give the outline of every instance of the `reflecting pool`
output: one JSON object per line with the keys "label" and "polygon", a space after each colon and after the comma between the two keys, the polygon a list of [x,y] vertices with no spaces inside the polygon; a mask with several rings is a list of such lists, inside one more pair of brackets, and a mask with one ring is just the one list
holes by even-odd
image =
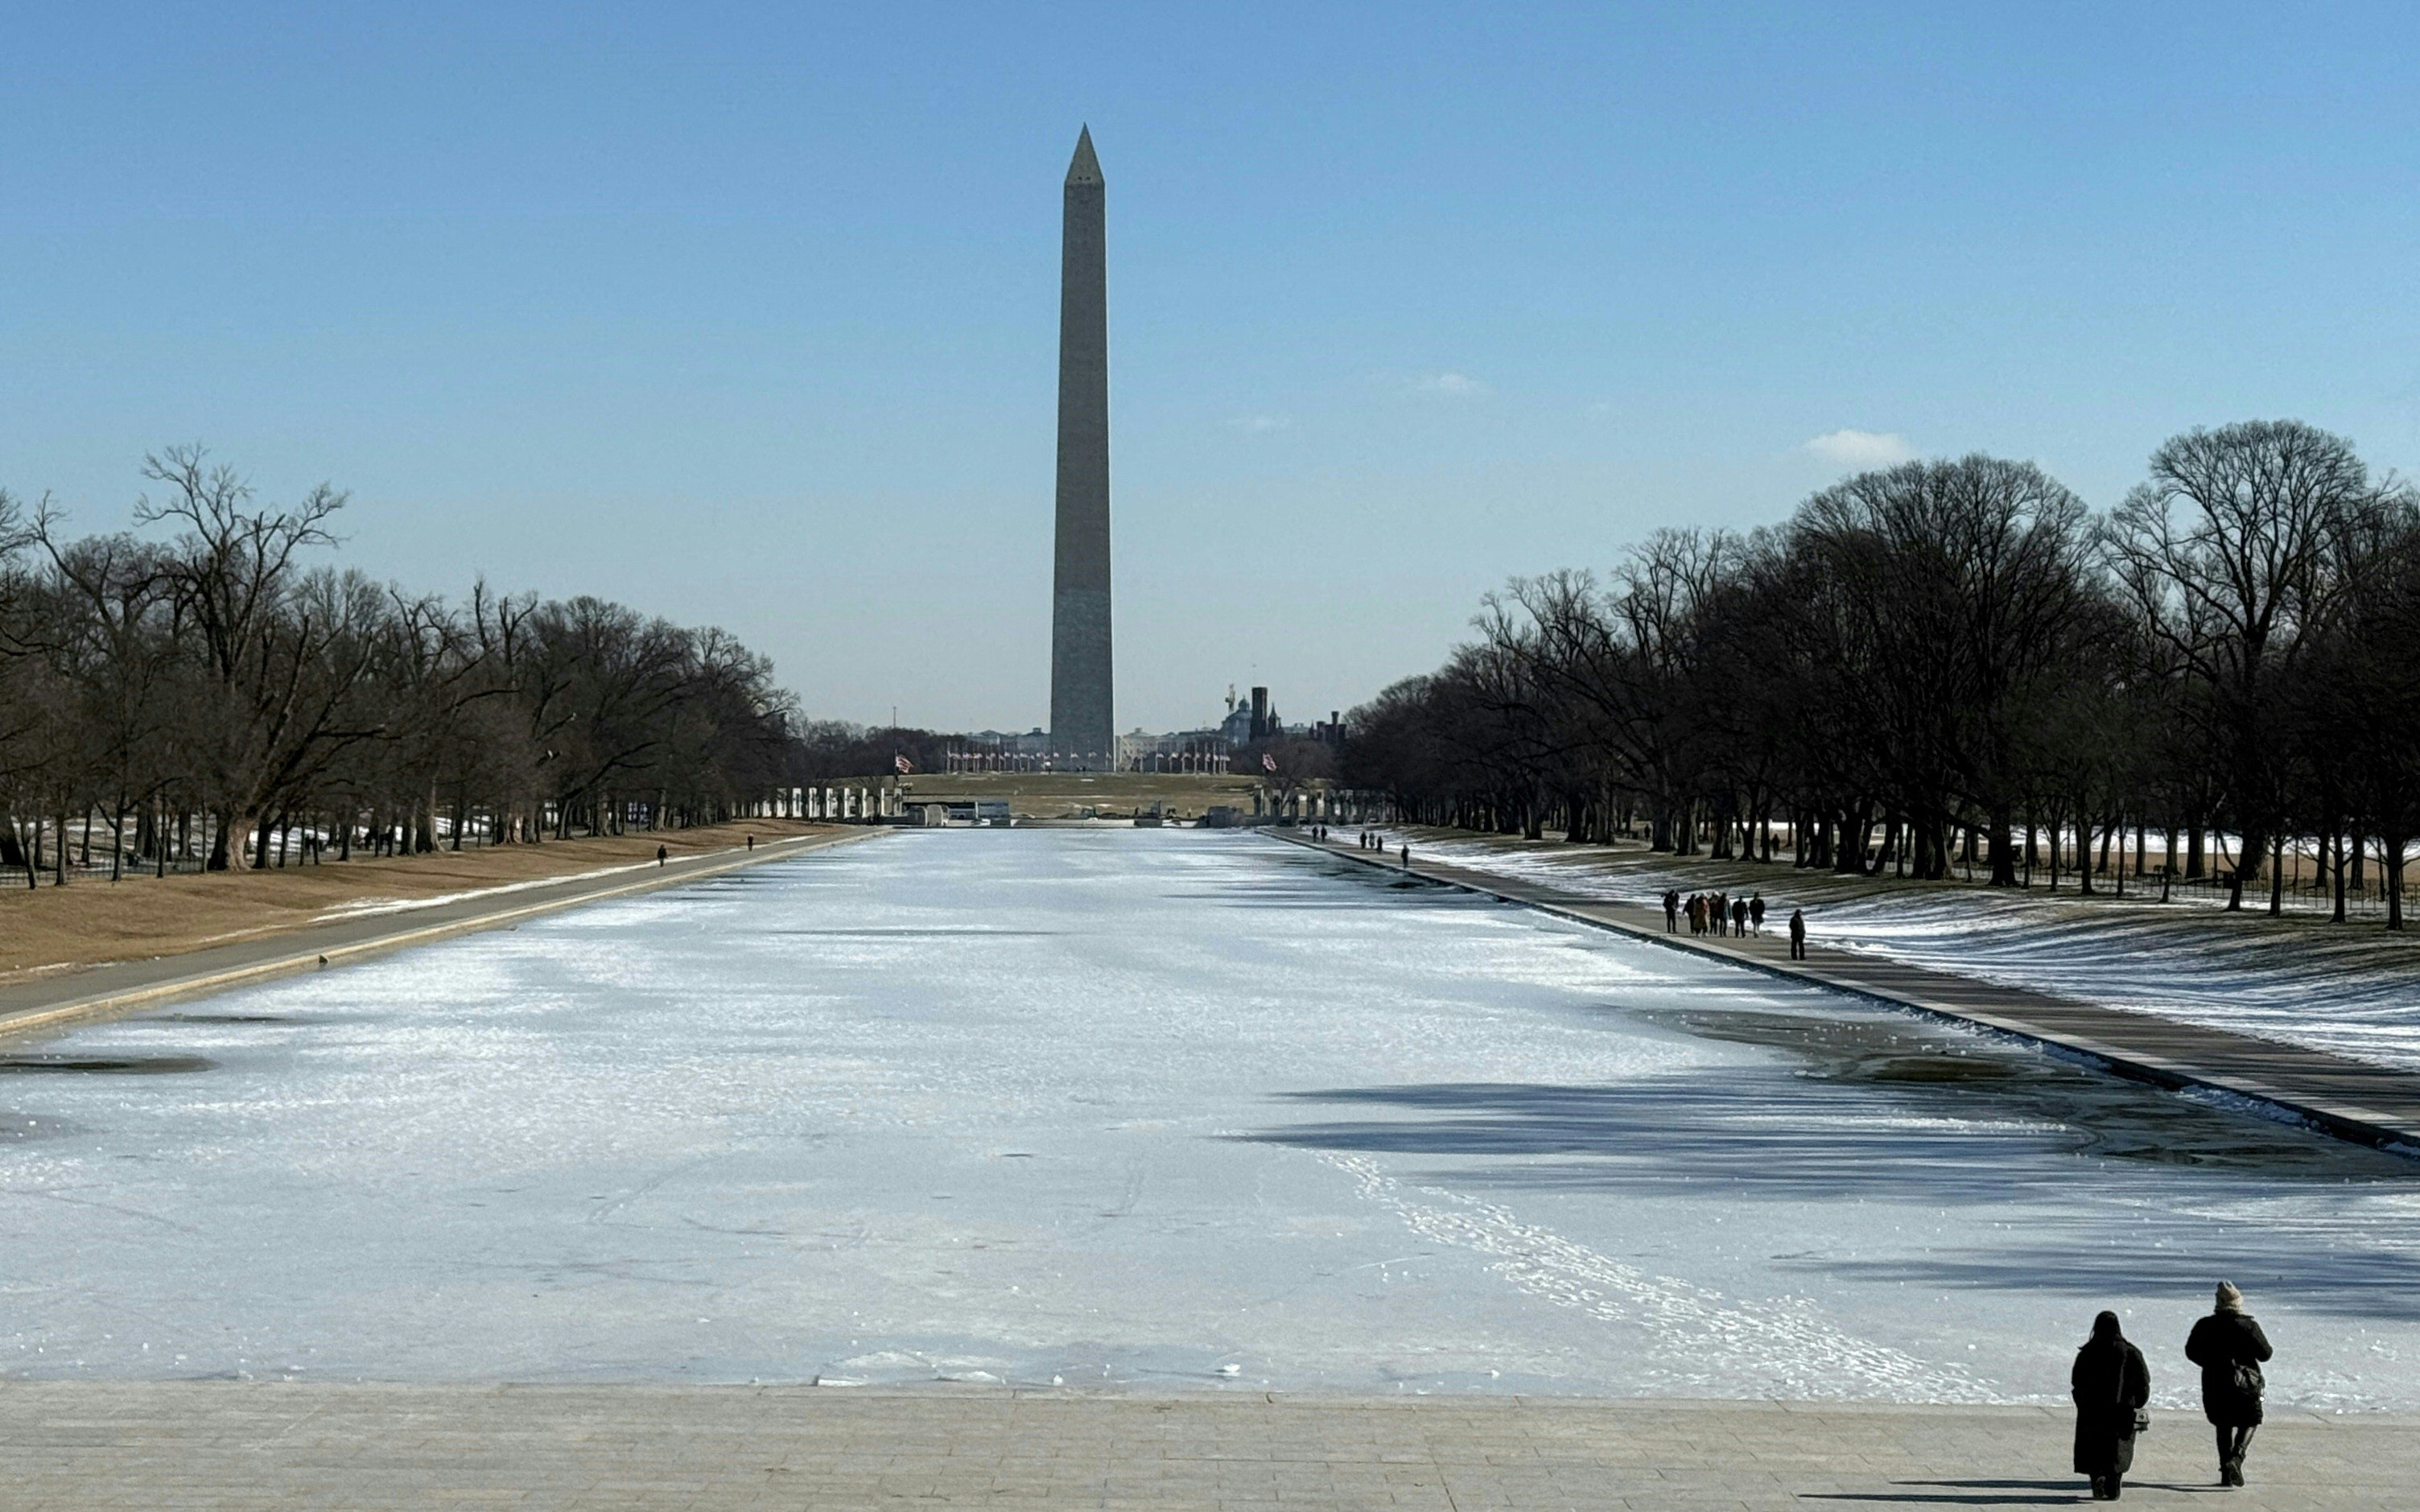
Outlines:
{"label": "reflecting pool", "polygon": [[1244,1389],[2063,1400],[2068,1359],[2098,1307],[2118,1307],[2172,1404],[2193,1385],[2180,1346],[2218,1276],[2237,1280],[2280,1349],[2272,1398],[2318,1406],[2420,1406],[2420,1165],[2089,1072],[2024,1048],[1231,831],[910,831],[52,1038],[0,1044],[0,1374],[44,1377],[895,1382],[928,1380]]}

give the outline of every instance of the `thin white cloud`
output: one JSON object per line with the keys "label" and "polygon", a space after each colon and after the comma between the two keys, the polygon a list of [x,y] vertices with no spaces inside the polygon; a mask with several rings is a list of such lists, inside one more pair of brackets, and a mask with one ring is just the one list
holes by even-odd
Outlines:
{"label": "thin white cloud", "polygon": [[1463,374],[1448,371],[1426,376],[1416,380],[1414,387],[1419,393],[1452,397],[1465,397],[1480,395],[1487,392],[1486,385],[1479,380]]}
{"label": "thin white cloud", "polygon": [[1854,469],[1884,467],[1909,460],[1916,455],[1916,450],[1903,436],[1894,433],[1880,433],[1844,428],[1812,438],[1802,444],[1800,449],[1830,464]]}
{"label": "thin white cloud", "polygon": [[1240,415],[1228,423],[1234,428],[1251,433],[1264,433],[1290,428],[1292,422],[1289,416],[1264,414]]}

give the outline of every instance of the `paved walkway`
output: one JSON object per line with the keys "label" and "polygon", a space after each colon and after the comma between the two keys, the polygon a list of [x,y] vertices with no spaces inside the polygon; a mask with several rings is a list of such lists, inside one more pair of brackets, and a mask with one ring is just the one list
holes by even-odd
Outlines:
{"label": "paved walkway", "polygon": [[[1617,903],[1498,873],[1424,860],[1415,848],[1409,871],[1414,875],[1690,951],[2002,1031],[2090,1056],[2123,1074],[2165,1087],[2203,1086],[2266,1101],[2298,1113],[2340,1136],[2365,1143],[2420,1147],[2420,1074],[2361,1062],[2322,1051],[2021,989],[1822,947],[1818,918],[1807,962],[1790,961],[1785,920],[1769,918],[1764,936],[1699,936],[1668,932],[1659,902]],[[1348,841],[1321,842],[1280,833],[1292,842],[1400,875],[1404,870],[1393,852],[1365,852]]]}
{"label": "paved walkway", "polygon": [[[1497,1398],[1145,1397],[1024,1393],[862,1395],[809,1387],[748,1388],[383,1386],[379,1385],[0,1383],[0,1503],[14,1512],[139,1512],[188,1508],[815,1508],[978,1506],[1010,1512],[1075,1508],[1404,1508],[1456,1512],[1488,1509],[1725,1509],[2057,1506],[2086,1501],[2083,1480],[2067,1473],[2071,1419],[2062,1410]],[[2246,1490],[2215,1491],[2214,1451],[2197,1416],[2163,1412],[2140,1445],[2125,1500],[2152,1505],[2400,1512],[2420,1482],[2420,1420],[2278,1412],[2257,1439]]]}
{"label": "paved walkway", "polygon": [[498,927],[598,901],[639,893],[882,833],[870,827],[766,841],[752,849],[733,848],[594,875],[512,886],[485,895],[341,920],[195,951],[113,964],[0,986],[0,1037],[125,1012],[176,998],[225,990],[270,978],[351,963],[373,954]]}

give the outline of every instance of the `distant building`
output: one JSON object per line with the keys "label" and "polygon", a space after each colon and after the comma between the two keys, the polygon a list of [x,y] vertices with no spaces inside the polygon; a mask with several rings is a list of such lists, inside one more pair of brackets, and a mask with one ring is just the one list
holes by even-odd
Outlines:
{"label": "distant building", "polygon": [[[1145,772],[1218,774],[1229,773],[1232,751],[1257,741],[1304,738],[1341,748],[1344,734],[1341,711],[1331,711],[1327,720],[1305,725],[1285,724],[1266,686],[1251,687],[1248,700],[1238,698],[1233,685],[1227,689],[1225,716],[1213,725],[1156,733],[1139,727],[1125,735],[1113,737],[1121,769]],[[947,770],[964,773],[1090,769],[1058,751],[1052,734],[1038,727],[1019,734],[987,729],[954,736]]]}

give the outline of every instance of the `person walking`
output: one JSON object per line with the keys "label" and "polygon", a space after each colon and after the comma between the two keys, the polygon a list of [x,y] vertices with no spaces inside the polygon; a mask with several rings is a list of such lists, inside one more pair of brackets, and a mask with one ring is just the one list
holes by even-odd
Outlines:
{"label": "person walking", "polygon": [[668,856],[668,850],[666,846],[659,843],[656,856],[659,868],[665,866]]}
{"label": "person walking", "polygon": [[2250,1443],[2263,1417],[2264,1375],[2260,1365],[2272,1358],[2273,1349],[2257,1320],[2242,1310],[2242,1293],[2231,1282],[2217,1283],[2213,1313],[2196,1321],[2186,1341],[2186,1358],[2201,1367],[2205,1415],[2215,1430],[2222,1486],[2245,1486],[2242,1465]]}
{"label": "person walking", "polygon": [[1661,900],[1667,922],[1668,933],[1676,933],[1678,926],[1677,921],[1681,904],[1681,900],[1677,890],[1668,888]]}
{"label": "person walking", "polygon": [[1802,909],[1793,908],[1788,923],[1791,945],[1790,949],[1790,958],[1794,961],[1807,960],[1806,945],[1807,930]]}
{"label": "person walking", "polygon": [[1719,892],[1711,895],[1710,903],[1711,921],[1714,933],[1718,938],[1728,933],[1728,896]]}
{"label": "person walking", "polygon": [[2136,1435],[2149,1424],[2142,1412],[2150,1394],[2148,1366],[2140,1350],[2122,1336],[2118,1316],[2106,1309],[2096,1316],[2091,1337],[2077,1352],[2071,1375],[2071,1395],[2077,1412],[2072,1461],[2074,1472],[2089,1477],[2094,1500],[2119,1500],[2123,1476],[2131,1468]]}
{"label": "person walking", "polygon": [[1401,864],[1407,869],[1409,865],[1409,852],[1407,843],[1401,847]]}
{"label": "person walking", "polygon": [[1702,934],[1705,923],[1705,900],[1703,894],[1692,894],[1686,903],[1691,935]]}
{"label": "person walking", "polygon": [[1731,905],[1731,914],[1734,936],[1745,937],[1747,932],[1749,906],[1745,900],[1734,900]]}
{"label": "person walking", "polygon": [[1752,895],[1748,904],[1750,921],[1755,933],[1761,936],[1766,908],[1760,892]]}

